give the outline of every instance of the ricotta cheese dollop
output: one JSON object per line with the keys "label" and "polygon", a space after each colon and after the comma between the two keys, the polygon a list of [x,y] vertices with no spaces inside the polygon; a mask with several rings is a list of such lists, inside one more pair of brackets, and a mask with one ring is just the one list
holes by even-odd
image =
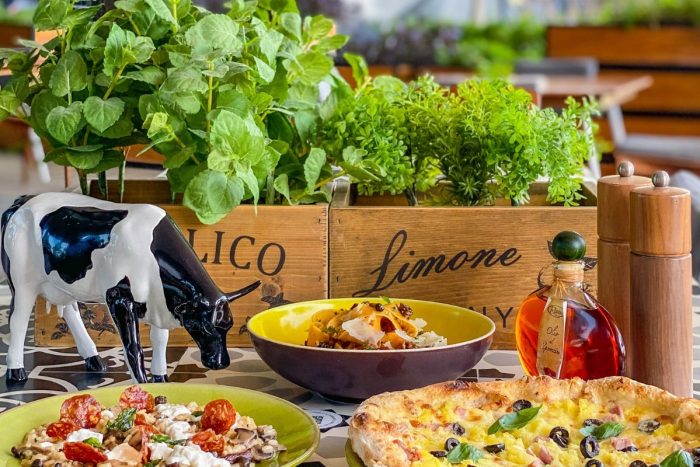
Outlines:
{"label": "ricotta cheese dollop", "polygon": [[200,446],[194,445],[177,445],[171,448],[166,443],[149,443],[148,446],[151,460],[155,460],[159,459],[165,462],[166,465],[177,464],[180,466],[197,467],[230,467],[230,463],[223,459],[218,458],[212,454],[201,450]]}

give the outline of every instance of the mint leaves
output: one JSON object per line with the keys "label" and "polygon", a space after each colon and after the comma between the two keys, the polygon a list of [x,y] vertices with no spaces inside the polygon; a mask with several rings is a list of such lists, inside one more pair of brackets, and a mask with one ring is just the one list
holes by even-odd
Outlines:
{"label": "mint leaves", "polygon": [[[75,0],[39,0],[33,23],[38,30],[58,30],[60,35],[45,44],[27,41],[28,51],[0,50],[0,65],[13,71],[9,82],[0,91],[0,120],[11,116],[28,122],[51,147],[46,160],[77,169],[84,193],[89,173],[97,173],[102,181],[106,170],[124,166],[123,148],[140,143],[163,153],[172,191],[184,193],[184,202],[205,223],[215,223],[242,202],[299,204],[330,201],[330,191],[323,185],[344,173],[333,174],[327,154],[310,141],[321,115],[319,84],[326,80],[334,97],[348,86],[332,74],[333,62],[330,54],[347,43],[347,36],[330,35],[334,23],[321,15],[302,19],[293,0],[254,2],[233,1],[228,14],[212,14],[186,0],[117,0],[113,9],[96,19],[98,8],[74,9]],[[24,112],[22,104],[31,106],[30,115]],[[38,75],[34,65],[41,59]]]}
{"label": "mint leaves", "polygon": [[532,407],[509,413],[502,416],[488,428],[488,434],[491,435],[501,431],[510,431],[524,427],[538,414],[542,406],[537,407]]}
{"label": "mint leaves", "polygon": [[599,441],[620,435],[625,429],[623,424],[611,422],[606,422],[598,426],[592,425],[584,427],[579,430],[584,437],[592,435]]}

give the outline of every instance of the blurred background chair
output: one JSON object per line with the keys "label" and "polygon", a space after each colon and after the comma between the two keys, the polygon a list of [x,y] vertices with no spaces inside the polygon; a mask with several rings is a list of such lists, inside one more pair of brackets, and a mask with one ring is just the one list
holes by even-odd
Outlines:
{"label": "blurred background chair", "polygon": [[594,77],[598,75],[599,67],[598,61],[594,58],[588,57],[575,57],[571,58],[545,58],[540,60],[524,59],[516,60],[514,68],[515,74],[538,74],[554,76],[563,75],[570,75],[590,77]]}

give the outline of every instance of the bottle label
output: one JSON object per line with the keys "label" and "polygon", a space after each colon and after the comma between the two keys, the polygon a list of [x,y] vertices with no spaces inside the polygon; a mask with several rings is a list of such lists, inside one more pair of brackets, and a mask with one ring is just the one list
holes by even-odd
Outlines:
{"label": "bottle label", "polygon": [[556,297],[549,297],[545,306],[540,323],[540,330],[538,340],[537,363],[537,370],[540,375],[545,375],[559,379],[563,362],[564,345],[567,308],[567,301]]}

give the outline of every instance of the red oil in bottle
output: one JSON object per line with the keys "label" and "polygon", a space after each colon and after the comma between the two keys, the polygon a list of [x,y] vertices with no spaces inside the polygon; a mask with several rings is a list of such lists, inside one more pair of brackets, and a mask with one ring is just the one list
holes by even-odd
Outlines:
{"label": "red oil in bottle", "polygon": [[[625,352],[621,334],[608,312],[587,293],[580,289],[580,293],[586,297],[586,305],[573,300],[569,297],[567,304],[566,327],[563,351],[563,361],[558,378],[562,379],[566,378],[579,377],[586,380],[610,376],[623,375],[625,368]],[[538,375],[537,365],[538,343],[540,331],[540,323],[548,298],[551,286],[546,286],[530,295],[521,305],[517,316],[515,330],[517,347],[522,366],[528,375]]]}

